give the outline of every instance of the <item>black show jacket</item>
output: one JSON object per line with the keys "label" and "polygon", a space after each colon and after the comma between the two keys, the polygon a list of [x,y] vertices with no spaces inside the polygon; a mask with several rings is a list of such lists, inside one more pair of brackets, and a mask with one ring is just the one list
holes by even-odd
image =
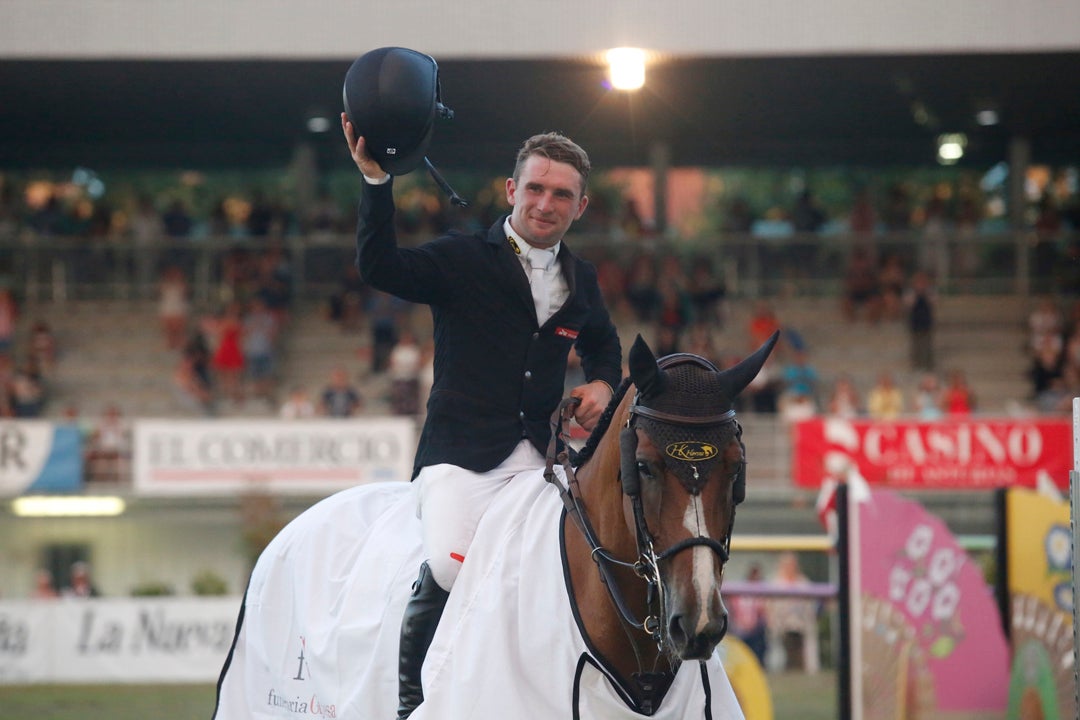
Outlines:
{"label": "black show jacket", "polygon": [[550,417],[563,396],[568,353],[576,346],[587,381],[601,380],[614,388],[622,377],[621,348],[618,334],[604,305],[593,265],[574,256],[564,242],[557,257],[570,291],[567,301],[542,327],[538,324],[527,276],[503,230],[503,217],[486,232],[447,234],[415,248],[396,247],[392,181],[378,186],[363,182],[357,233],[357,264],[362,278],[374,288],[432,308],[434,334],[434,381],[414,463],[414,476],[423,467],[447,462],[480,473],[498,466],[524,436],[544,455],[550,436]]}

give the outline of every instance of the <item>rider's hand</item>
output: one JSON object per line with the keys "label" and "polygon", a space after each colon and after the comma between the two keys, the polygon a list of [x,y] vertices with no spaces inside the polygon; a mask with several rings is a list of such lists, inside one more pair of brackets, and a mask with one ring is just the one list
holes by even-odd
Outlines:
{"label": "rider's hand", "polygon": [[352,158],[364,176],[373,180],[383,179],[387,174],[367,151],[364,137],[355,137],[355,131],[345,112],[341,112],[342,129]]}
{"label": "rider's hand", "polygon": [[582,399],[575,412],[574,419],[586,430],[591,432],[612,398],[612,389],[604,382],[599,380],[573,388],[569,396]]}

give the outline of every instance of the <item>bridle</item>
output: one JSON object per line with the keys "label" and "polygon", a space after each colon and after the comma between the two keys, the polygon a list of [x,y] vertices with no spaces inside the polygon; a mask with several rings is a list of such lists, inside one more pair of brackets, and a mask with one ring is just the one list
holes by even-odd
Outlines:
{"label": "bridle", "polygon": [[[552,433],[546,459],[545,480],[557,487],[567,513],[584,536],[605,586],[624,624],[646,633],[662,652],[663,634],[661,619],[665,617],[666,601],[660,581],[659,563],[697,545],[707,547],[718,556],[721,567],[728,561],[736,505],[741,500],[745,485],[745,465],[740,466],[735,479],[736,484],[726,535],[721,541],[699,535],[681,540],[659,552],[653,547],[653,536],[648,527],[641,494],[641,480],[636,459],[637,441],[636,422],[639,417],[667,426],[696,427],[735,425],[736,436],[741,444],[741,430],[733,409],[719,414],[703,416],[678,415],[659,411],[644,405],[639,391],[632,401],[625,426],[620,431],[620,480],[623,492],[630,500],[633,514],[638,557],[632,562],[620,560],[602,546],[580,500],[576,477],[569,461],[567,449],[557,453],[558,443],[564,439],[564,429],[580,400],[574,397],[563,400],[551,417]],[[645,618],[638,620],[628,606],[613,576],[613,567],[629,568],[646,583],[646,604],[649,610]],[[675,354],[661,359],[657,364],[663,369],[686,363],[692,363],[715,373],[716,367],[697,355]],[[556,460],[561,464],[569,484],[564,486],[553,470]],[[693,473],[697,478],[697,468],[693,465]]]}

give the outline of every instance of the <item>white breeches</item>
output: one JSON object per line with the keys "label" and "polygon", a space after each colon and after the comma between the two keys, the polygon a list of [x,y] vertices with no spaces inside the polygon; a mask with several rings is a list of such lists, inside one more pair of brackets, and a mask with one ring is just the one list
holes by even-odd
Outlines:
{"label": "white breeches", "polygon": [[545,467],[545,459],[527,439],[523,439],[500,465],[486,472],[476,473],[451,464],[439,464],[421,469],[414,482],[417,489],[417,516],[421,519],[423,548],[433,577],[437,584],[445,590],[450,590],[456,579],[471,543],[480,520],[493,498],[512,478],[520,473]]}

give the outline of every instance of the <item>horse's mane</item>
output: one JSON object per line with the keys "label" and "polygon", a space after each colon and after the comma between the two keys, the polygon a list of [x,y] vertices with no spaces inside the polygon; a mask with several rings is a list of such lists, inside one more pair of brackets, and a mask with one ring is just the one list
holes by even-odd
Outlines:
{"label": "horse's mane", "polygon": [[630,377],[624,377],[614,391],[612,397],[593,430],[590,434],[581,450],[571,456],[573,466],[579,467],[585,464],[592,456],[611,423],[616,410],[622,401],[628,389],[632,383]]}

